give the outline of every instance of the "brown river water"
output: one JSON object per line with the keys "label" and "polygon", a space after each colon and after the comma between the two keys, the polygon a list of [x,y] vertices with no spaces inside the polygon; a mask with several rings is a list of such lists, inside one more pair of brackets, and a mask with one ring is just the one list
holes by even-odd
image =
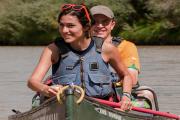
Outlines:
{"label": "brown river water", "polygon": [[[141,85],[151,86],[156,92],[158,97],[159,106],[160,110],[180,115],[180,46],[138,46],[138,48],[141,64],[141,72],[139,77]],[[37,63],[41,53],[44,47],[0,47],[0,120],[7,120],[9,115],[13,114],[10,109],[16,109],[22,111],[28,111],[31,107],[31,99],[34,94],[27,86],[27,79],[31,74],[34,68]]]}

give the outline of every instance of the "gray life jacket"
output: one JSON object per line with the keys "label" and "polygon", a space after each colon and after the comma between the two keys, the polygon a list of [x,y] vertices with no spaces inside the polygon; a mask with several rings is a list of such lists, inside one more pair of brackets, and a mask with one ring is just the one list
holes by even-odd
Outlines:
{"label": "gray life jacket", "polygon": [[53,84],[69,85],[73,84],[78,85],[84,87],[86,94],[86,95],[96,97],[103,98],[111,95],[113,91],[112,88],[112,80],[111,73],[109,68],[109,64],[105,62],[102,58],[101,53],[101,49],[103,42],[102,38],[92,37],[92,39],[94,43],[93,47],[86,53],[84,55],[80,56],[73,52],[67,47],[67,43],[65,43],[63,39],[57,39],[54,43],[58,46],[60,53],[60,58],[59,62],[53,65],[52,68],[52,76]]}
{"label": "gray life jacket", "polygon": [[112,44],[116,47],[121,43],[122,39],[121,37],[113,37],[112,40]]}

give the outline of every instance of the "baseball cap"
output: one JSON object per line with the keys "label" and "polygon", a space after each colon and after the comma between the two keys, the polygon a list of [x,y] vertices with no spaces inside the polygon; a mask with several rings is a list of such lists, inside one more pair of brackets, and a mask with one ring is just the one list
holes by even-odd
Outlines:
{"label": "baseball cap", "polygon": [[109,18],[114,18],[114,14],[111,9],[106,6],[102,5],[98,5],[93,7],[90,9],[91,14],[94,15],[98,14],[102,14],[108,17]]}

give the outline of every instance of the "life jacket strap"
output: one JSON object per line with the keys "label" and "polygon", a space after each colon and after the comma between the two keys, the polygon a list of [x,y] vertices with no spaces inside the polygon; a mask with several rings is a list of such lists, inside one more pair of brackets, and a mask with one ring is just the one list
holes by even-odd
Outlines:
{"label": "life jacket strap", "polygon": [[113,37],[112,40],[113,45],[116,47],[121,43],[123,39],[120,37]]}

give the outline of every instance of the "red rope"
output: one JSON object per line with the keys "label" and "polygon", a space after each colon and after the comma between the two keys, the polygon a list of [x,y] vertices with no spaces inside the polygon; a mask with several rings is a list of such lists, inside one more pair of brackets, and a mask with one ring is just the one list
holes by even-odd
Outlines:
{"label": "red rope", "polygon": [[[169,114],[171,113],[157,111],[149,109],[134,107],[133,106],[132,110],[140,112],[152,114],[161,116],[169,118],[174,118],[172,119],[180,120],[180,116],[173,114]],[[93,99],[103,104],[113,107],[120,107],[120,104],[118,103],[108,101],[100,99],[94,98]]]}

